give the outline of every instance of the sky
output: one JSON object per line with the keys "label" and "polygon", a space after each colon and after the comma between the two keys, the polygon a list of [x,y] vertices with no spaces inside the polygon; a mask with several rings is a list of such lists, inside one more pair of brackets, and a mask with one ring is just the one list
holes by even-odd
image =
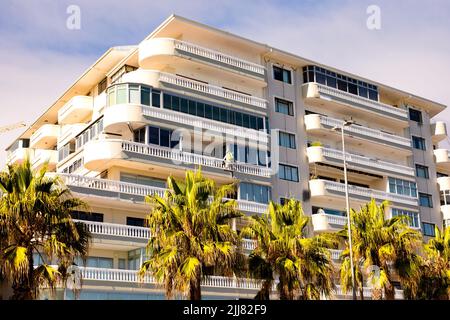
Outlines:
{"label": "sky", "polygon": [[[410,0],[383,1],[313,0],[270,1],[234,0],[221,1],[211,0],[163,0],[88,0],[1,0],[0,5],[0,69],[3,73],[0,79],[1,110],[0,117],[0,126],[23,121],[30,125],[93,63],[111,46],[136,45],[172,13],[291,52],[303,57],[383,83],[450,106],[450,0],[430,0],[426,1]],[[24,130],[19,129],[0,135],[0,168],[4,165],[6,154],[3,150]],[[367,26],[368,14],[366,10],[371,4],[380,7],[380,29],[371,30]],[[71,4],[80,7],[80,29],[68,29],[66,23],[70,15],[66,10]],[[450,110],[446,110],[434,119],[446,121],[450,130]],[[448,139],[443,144],[449,146]]]}

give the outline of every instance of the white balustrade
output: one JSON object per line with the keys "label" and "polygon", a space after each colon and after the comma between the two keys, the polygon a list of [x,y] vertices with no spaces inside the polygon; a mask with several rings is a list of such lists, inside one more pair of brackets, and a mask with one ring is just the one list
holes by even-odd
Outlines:
{"label": "white balustrade", "polygon": [[132,226],[120,224],[107,223],[103,222],[97,222],[81,220],[77,220],[73,220],[77,222],[82,222],[88,226],[88,230],[93,234],[106,235],[111,236],[126,237],[144,239],[150,239],[150,232],[149,228],[143,227]]}
{"label": "white balustrade", "polygon": [[[393,163],[371,158],[353,154],[346,152],[346,161],[350,164],[362,165],[378,169],[392,171],[403,174],[414,176],[415,173],[413,168]],[[343,155],[342,151],[323,147],[322,150],[324,156],[332,158],[343,161]]]}
{"label": "white balustrade", "polygon": [[268,143],[268,134],[263,131],[259,131],[252,129],[245,128],[208,119],[200,118],[195,116],[174,111],[165,109],[146,106],[142,106],[143,115],[150,117],[191,126],[203,129],[222,133],[233,136],[251,139],[263,144]]}
{"label": "white balustrade", "polygon": [[[121,193],[140,196],[153,195],[157,195],[163,198],[164,192],[168,189],[149,186],[118,181],[105,179],[101,179],[84,176],[60,173],[47,173],[48,176],[59,176],[67,186],[71,186],[91,189]],[[242,211],[253,212],[263,214],[267,209],[267,205],[265,204],[243,200],[236,200],[238,205],[238,209]]]}
{"label": "white balustrade", "polygon": [[211,95],[238,102],[258,107],[265,109],[267,108],[267,100],[250,95],[248,95],[237,92],[220,87],[201,82],[172,74],[160,72],[159,80],[163,82],[168,83],[185,88],[196,91]]}
{"label": "white balustrade", "polygon": [[[396,194],[367,188],[350,185],[348,185],[348,191],[350,196],[360,196],[368,198],[373,198],[379,200],[385,200],[411,205],[417,205],[417,198],[404,195]],[[345,193],[345,184],[327,180],[323,180],[325,184],[325,189],[336,191],[341,193]],[[334,217],[339,217],[338,215]]]}
{"label": "white balustrade", "polygon": [[[148,274],[142,279],[138,276],[138,271],[136,270],[110,269],[106,268],[80,267],[81,275],[83,280],[107,281],[135,283],[156,284],[156,281],[154,277]],[[260,284],[256,281],[252,279],[239,278],[215,276],[208,276],[202,279],[201,285],[205,287],[221,288],[244,289],[259,290]]]}
{"label": "white balustrade", "polygon": [[336,89],[319,83],[315,83],[318,87],[319,93],[335,97],[348,102],[363,105],[373,109],[379,110],[385,113],[403,118],[405,120],[407,120],[407,113],[405,109],[397,108],[390,105],[379,102],[366,98]]}
{"label": "white balustrade", "polygon": [[[193,164],[220,169],[225,169],[225,165],[223,160],[218,158],[175,150],[158,146],[154,146],[128,141],[122,141],[122,150],[128,152],[137,153],[171,160],[176,162]],[[237,162],[232,163],[234,171],[251,175],[266,177],[270,177],[271,172],[270,168],[248,164]]]}
{"label": "white balustrade", "polygon": [[254,63],[217,51],[202,47],[198,45],[179,40],[175,40],[175,48],[179,50],[220,62],[221,63],[235,67],[253,72],[264,76],[265,71],[265,67],[261,65]]}
{"label": "white balustrade", "polygon": [[68,174],[58,173],[57,176],[61,177],[66,185],[71,186],[106,191],[128,194],[141,196],[154,195],[158,195],[162,197],[166,189],[157,187],[143,185],[123,182],[119,181],[95,178],[84,176]]}
{"label": "white balustrade", "polygon": [[[393,143],[407,147],[411,147],[411,139],[388,133],[382,131],[358,125],[352,125],[345,127],[344,132],[355,133],[361,135],[378,139],[382,141],[392,142]],[[320,116],[321,123],[328,126],[333,127],[341,127],[343,122],[343,121],[336,119],[324,116]]]}

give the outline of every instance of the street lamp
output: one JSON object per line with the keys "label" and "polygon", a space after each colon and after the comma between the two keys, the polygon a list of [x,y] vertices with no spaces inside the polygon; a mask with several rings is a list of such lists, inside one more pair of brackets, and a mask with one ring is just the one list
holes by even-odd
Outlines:
{"label": "street lamp", "polygon": [[353,300],[356,300],[356,286],[353,261],[352,242],[351,228],[350,211],[349,200],[348,187],[347,168],[345,147],[344,128],[353,124],[355,122],[351,119],[349,120],[344,120],[341,126],[333,127],[333,130],[341,131],[342,149],[344,172],[345,192],[346,204],[347,221],[348,227],[348,236],[350,256],[350,262],[352,282],[352,290]]}

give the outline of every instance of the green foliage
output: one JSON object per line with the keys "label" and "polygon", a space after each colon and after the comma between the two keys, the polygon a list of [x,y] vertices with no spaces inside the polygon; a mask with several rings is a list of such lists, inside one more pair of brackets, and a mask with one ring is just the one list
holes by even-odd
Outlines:
{"label": "green foliage", "polygon": [[257,246],[249,256],[248,267],[250,275],[262,282],[262,288],[255,298],[262,299],[269,299],[271,289],[275,283],[275,278],[278,278],[277,290],[281,299],[291,300],[296,298],[305,300],[314,299],[320,299],[321,295],[329,296],[333,288],[333,267],[328,247],[337,245],[332,235],[324,235],[307,238],[307,229],[309,218],[304,215],[300,201],[292,199],[282,205],[270,202],[268,212],[262,216],[252,216],[248,227],[242,229],[242,235],[257,240]]}
{"label": "green foliage", "polygon": [[[46,177],[46,167],[35,173],[31,168],[30,163],[27,159],[25,162],[19,165],[9,165],[5,171],[0,173],[0,189],[2,193],[0,200],[0,272],[12,286],[14,292],[13,299],[35,299],[40,289],[45,286],[53,292],[57,282],[66,280],[65,270],[73,263],[75,257],[79,256],[84,258],[87,254],[90,235],[85,226],[72,221],[70,213],[86,206],[81,200],[72,197],[69,191],[63,186],[58,178]],[[37,253],[44,261],[40,266],[33,260],[33,253]],[[61,272],[49,266],[52,261],[56,261]]]}
{"label": "green foliage", "polygon": [[147,218],[151,233],[151,237],[147,246],[148,260],[143,263],[139,273],[142,278],[149,271],[158,282],[164,285],[167,297],[172,298],[175,293],[180,293],[192,300],[197,300],[201,298],[201,278],[208,270],[213,273],[229,276],[233,275],[239,270],[242,259],[239,235],[230,227],[230,221],[243,215],[237,210],[237,201],[223,199],[235,192],[235,186],[231,184],[218,187],[213,180],[202,177],[201,169],[196,172],[186,171],[185,181],[178,181],[170,176],[167,181],[168,188],[163,197],[156,196],[147,196],[146,201],[154,206]]}
{"label": "green foliage", "polygon": [[[387,220],[385,214],[388,204],[387,200],[378,205],[373,199],[358,211],[351,210],[350,216],[352,228],[352,244],[356,283],[361,299],[363,299],[363,286],[366,284],[373,288],[372,293],[372,299],[379,299],[383,296],[387,299],[394,299],[395,291],[392,283],[396,273],[402,285],[407,286],[413,276],[417,273],[419,257],[418,253],[421,243],[421,234],[417,231],[410,228],[407,223],[408,217],[398,216]],[[341,269],[341,284],[345,293],[351,289],[351,272],[349,256],[349,249],[347,239],[347,227],[338,233],[346,242],[346,248],[342,254],[343,262]],[[374,268],[380,272],[372,272]]]}

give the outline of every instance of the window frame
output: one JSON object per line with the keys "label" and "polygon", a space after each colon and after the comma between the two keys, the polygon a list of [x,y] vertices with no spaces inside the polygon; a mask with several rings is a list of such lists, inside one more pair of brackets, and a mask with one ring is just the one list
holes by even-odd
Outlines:
{"label": "window frame", "polygon": [[[433,199],[431,194],[424,193],[420,192],[418,192],[418,194],[419,206],[427,208],[433,208]],[[423,200],[426,196],[429,205],[423,205],[423,204],[421,200],[422,198]]]}
{"label": "window frame", "polygon": [[[295,105],[294,101],[289,100],[279,96],[274,95],[273,98],[273,103],[274,111],[276,114],[280,114],[284,116],[296,117]],[[293,115],[289,114],[289,106],[288,109],[288,114],[283,113],[279,111],[277,111],[277,100],[281,100],[290,103],[292,106],[292,114]]]}
{"label": "window frame", "polygon": [[[425,179],[429,179],[429,168],[430,167],[415,163],[415,169],[416,177]],[[422,169],[425,174],[424,176],[420,176],[418,173],[419,168],[420,169]]]}
{"label": "window frame", "polygon": [[[281,180],[298,183],[300,180],[298,166],[296,166],[288,164],[283,163],[279,163],[278,166],[278,178]],[[290,179],[286,179],[285,169],[287,168],[294,169],[296,169],[297,173],[297,179],[295,180]],[[285,178],[281,178],[280,175],[281,169],[280,171],[282,165],[284,168],[283,170],[284,174],[283,174]],[[292,171],[291,173],[291,178],[292,176]]]}
{"label": "window frame", "polygon": [[[427,151],[427,146],[426,139],[422,137],[418,136],[416,136],[412,135],[411,137],[412,147],[417,150]],[[415,146],[415,141],[421,141],[421,144],[419,145],[423,146],[423,148],[419,148]]]}
{"label": "window frame", "polygon": [[[287,131],[277,130],[278,132],[278,143],[280,147],[283,147],[289,149],[296,150],[297,148],[297,138],[296,133],[291,132]],[[287,146],[281,145],[281,134],[284,134],[288,136],[289,144],[289,146]],[[293,137],[294,141],[294,145],[292,148],[291,143],[291,137]]]}
{"label": "window frame", "polygon": [[[282,66],[278,64],[272,64],[272,78],[276,81],[278,81],[289,85],[293,85],[293,72],[294,70],[288,67],[288,69],[283,66]],[[283,71],[288,71],[290,75],[290,82],[285,82],[284,80],[280,80],[275,78],[275,68],[281,69]]]}

